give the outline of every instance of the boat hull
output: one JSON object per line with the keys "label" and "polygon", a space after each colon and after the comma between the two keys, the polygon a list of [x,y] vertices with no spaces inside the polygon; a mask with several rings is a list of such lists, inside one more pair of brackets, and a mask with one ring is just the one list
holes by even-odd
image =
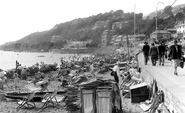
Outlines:
{"label": "boat hull", "polygon": [[[6,92],[5,97],[9,99],[14,99],[12,100],[16,99],[23,100],[26,96],[27,98],[30,93],[7,93]],[[34,102],[40,102],[45,94],[48,93],[54,93],[52,92],[37,92],[33,98]],[[67,92],[65,91],[60,91],[56,94],[59,95],[63,95]]]}

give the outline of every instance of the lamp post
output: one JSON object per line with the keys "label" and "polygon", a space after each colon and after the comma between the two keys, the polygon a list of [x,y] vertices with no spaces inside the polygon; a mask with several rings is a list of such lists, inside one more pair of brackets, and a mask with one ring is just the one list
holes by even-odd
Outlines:
{"label": "lamp post", "polygon": [[156,6],[156,40],[157,38],[157,33],[158,27],[157,29],[157,24],[158,12],[157,14],[158,4],[162,3],[165,7],[165,5],[164,2],[158,2]]}
{"label": "lamp post", "polygon": [[135,34],[136,20],[135,22],[136,18],[135,16],[136,10],[135,12],[136,8],[136,5],[134,3],[134,53],[136,50],[136,41],[135,37],[136,39]]}

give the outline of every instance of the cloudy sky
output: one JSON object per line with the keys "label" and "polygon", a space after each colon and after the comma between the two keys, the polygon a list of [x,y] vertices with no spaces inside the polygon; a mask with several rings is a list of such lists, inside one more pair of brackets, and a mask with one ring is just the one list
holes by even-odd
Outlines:
{"label": "cloudy sky", "polygon": [[[135,8],[135,12],[138,13],[142,13],[145,15],[151,12],[156,11],[156,6],[158,8],[157,9],[161,9],[168,5],[171,5],[175,0],[0,0],[0,35],[1,37],[0,44],[2,44],[9,41],[14,41],[22,38],[27,35],[34,32],[47,30],[52,29],[54,25],[68,21],[70,21],[76,18],[81,18],[88,17],[92,15],[96,15],[100,13],[103,13],[108,12],[112,10],[115,11],[120,9],[124,11],[125,12],[134,12],[134,5],[136,6]],[[174,5],[182,4],[185,3],[185,1],[183,0],[176,0],[176,1]],[[162,2],[164,3],[160,3],[157,5],[158,2]]]}

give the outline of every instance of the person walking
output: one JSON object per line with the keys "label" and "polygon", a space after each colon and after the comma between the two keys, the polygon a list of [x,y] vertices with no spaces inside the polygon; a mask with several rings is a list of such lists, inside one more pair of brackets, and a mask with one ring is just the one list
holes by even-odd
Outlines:
{"label": "person walking", "polygon": [[159,65],[163,64],[161,65],[164,66],[165,56],[167,54],[167,50],[165,45],[163,41],[162,40],[159,46],[158,45],[159,57]]}
{"label": "person walking", "polygon": [[148,42],[144,42],[144,45],[142,49],[144,57],[144,62],[146,66],[149,58],[149,54],[150,46],[149,47]]}
{"label": "person walking", "polygon": [[155,66],[158,59],[158,50],[154,43],[152,43],[151,46],[149,53],[149,54],[151,57],[151,61],[153,66]]}
{"label": "person walking", "polygon": [[169,59],[172,59],[174,68],[174,74],[177,75],[178,75],[177,71],[177,67],[180,67],[180,65],[182,54],[182,46],[178,44],[177,40],[175,40],[173,45],[171,46],[170,47],[169,53],[168,56]]}

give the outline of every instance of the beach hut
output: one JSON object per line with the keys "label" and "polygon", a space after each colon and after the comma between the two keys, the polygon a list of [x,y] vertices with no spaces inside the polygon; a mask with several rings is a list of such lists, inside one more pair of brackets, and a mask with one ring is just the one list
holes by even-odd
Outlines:
{"label": "beach hut", "polygon": [[113,81],[109,80],[105,80],[95,79],[89,82],[85,82],[80,84],[80,88],[81,94],[80,93],[81,101],[81,113],[117,113],[122,112],[122,109],[121,98],[118,85]]}
{"label": "beach hut", "polygon": [[96,113],[96,109],[95,102],[96,104],[95,97],[95,91],[96,90],[92,89],[81,88],[81,102],[82,104],[81,109],[82,113]]}
{"label": "beach hut", "polygon": [[114,88],[110,87],[106,87],[106,86],[104,87],[98,87],[96,91],[96,97],[97,109],[97,113],[112,113],[113,108],[112,103],[112,89]]}

